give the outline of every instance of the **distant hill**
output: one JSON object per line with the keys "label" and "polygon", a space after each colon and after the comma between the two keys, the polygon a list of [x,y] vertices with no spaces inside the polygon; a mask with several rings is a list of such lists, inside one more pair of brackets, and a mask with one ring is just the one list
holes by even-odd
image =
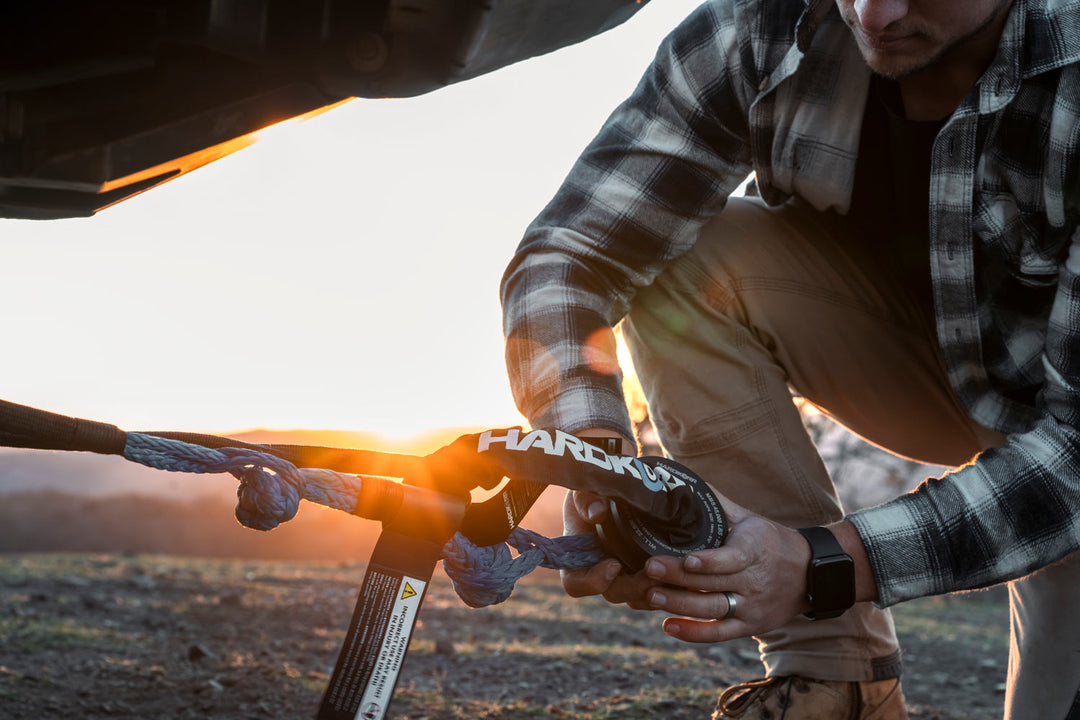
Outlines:
{"label": "distant hill", "polygon": [[284,430],[255,429],[226,435],[248,443],[307,445],[367,449],[380,451],[423,455],[431,452],[451,442],[461,435],[481,431],[488,428],[452,427],[435,429],[405,438],[390,437],[374,432],[326,430],[306,430],[302,429]]}

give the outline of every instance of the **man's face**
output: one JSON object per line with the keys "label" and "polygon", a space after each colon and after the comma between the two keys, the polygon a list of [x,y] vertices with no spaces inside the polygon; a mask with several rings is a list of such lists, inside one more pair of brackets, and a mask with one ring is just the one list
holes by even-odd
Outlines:
{"label": "man's face", "polygon": [[1012,4],[1012,0],[835,0],[845,21],[852,31],[863,55],[873,71],[888,77],[897,78],[929,68],[937,63],[961,61],[964,48],[986,39],[987,35],[1000,32],[1000,21],[1006,9]]}

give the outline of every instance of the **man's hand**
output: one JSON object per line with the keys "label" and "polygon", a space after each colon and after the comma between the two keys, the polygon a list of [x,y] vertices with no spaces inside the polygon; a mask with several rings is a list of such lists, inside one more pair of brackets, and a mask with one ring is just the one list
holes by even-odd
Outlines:
{"label": "man's hand", "polygon": [[[800,533],[752,513],[717,493],[730,523],[730,531],[723,547],[693,553],[683,558],[653,556],[643,571],[632,576],[623,573],[619,561],[609,558],[586,570],[562,572],[563,589],[573,597],[601,595],[611,603],[627,603],[631,608],[662,610],[681,616],[666,618],[663,629],[671,636],[690,642],[717,642],[767,632],[810,610],[805,584],[811,549]],[[592,531],[607,515],[607,499],[589,492],[569,491],[563,506],[564,533],[572,534]],[[852,524],[844,520],[829,527],[855,563],[857,601],[876,600],[877,592],[862,540]],[[609,430],[576,432],[579,437],[610,436]],[[730,614],[729,592],[735,601],[735,612]],[[624,439],[624,454],[631,454],[629,441]]]}
{"label": "man's hand", "polygon": [[[575,571],[562,571],[562,581],[565,592],[573,597],[601,595],[611,603],[625,603],[635,609],[651,609],[647,599],[647,591],[656,584],[642,572],[632,576],[625,574],[618,560],[609,558],[588,569]],[[596,523],[600,522],[607,516],[607,500],[599,495],[581,491],[569,491],[565,496],[563,510],[564,534],[568,535],[593,531]],[[604,429],[590,429],[573,433],[578,437],[610,437],[616,434]],[[631,456],[636,455],[634,444],[623,436],[621,454]]]}
{"label": "man's hand", "polygon": [[[717,642],[761,633],[781,626],[799,614],[810,609],[806,599],[806,573],[810,555],[809,545],[799,533],[758,516],[725,499],[720,498],[732,526],[722,548],[694,552],[684,558],[654,557],[647,562],[644,573],[657,584],[647,591],[650,607],[681,615],[665,619],[664,632],[687,642]],[[725,593],[734,594],[735,614],[729,617],[729,599]]]}
{"label": "man's hand", "polygon": [[[635,609],[653,609],[647,598],[647,591],[657,584],[642,571],[633,575],[625,574],[618,560],[609,558],[588,569],[572,571],[562,571],[562,581],[565,592],[573,597],[601,595],[611,603],[625,603]],[[564,533],[568,535],[594,531],[596,523],[607,515],[607,504],[601,496],[581,491],[567,491],[563,508]]]}
{"label": "man's hand", "polygon": [[[643,572],[657,584],[646,590],[651,608],[679,614],[664,621],[664,632],[676,638],[690,642],[719,642],[766,632],[777,628],[811,609],[807,598],[806,577],[811,554],[808,543],[798,532],[757,515],[720,496],[731,525],[729,534],[723,547],[691,553],[684,558],[654,557],[649,559]],[[843,521],[829,526],[855,564],[857,602],[876,599],[877,593],[869,563],[860,537],[851,522]],[[731,614],[728,592],[733,595],[736,610]]]}

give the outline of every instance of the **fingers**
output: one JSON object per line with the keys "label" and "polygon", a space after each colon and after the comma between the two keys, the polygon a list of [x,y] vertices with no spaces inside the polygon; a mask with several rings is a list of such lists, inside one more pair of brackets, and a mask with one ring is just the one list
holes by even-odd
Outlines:
{"label": "fingers", "polygon": [[[657,586],[646,592],[651,608],[690,617],[709,620],[714,619],[729,619],[734,616],[731,612],[733,603],[724,592],[703,592],[676,588],[668,586]],[[733,592],[734,608],[737,614],[739,596]]]}
{"label": "fingers", "polygon": [[[562,585],[569,596],[576,597],[601,595],[611,603],[624,603],[635,609],[651,609],[646,594],[655,583],[643,572],[632,575],[624,574],[618,560],[609,558],[588,569],[562,572]],[[564,532],[570,534],[592,531],[596,525],[607,514],[607,503],[601,496],[581,491],[569,491],[565,496],[563,508]]]}
{"label": "fingers", "polygon": [[690,642],[716,642],[764,632],[780,627],[807,609],[805,577],[809,551],[799,533],[750,515],[734,528],[726,544],[720,548],[694,552],[684,558],[654,557],[647,562],[645,573],[658,584],[647,592],[651,607],[682,616],[666,619],[664,629],[669,635]]}
{"label": "fingers", "polygon": [[617,560],[609,558],[588,569],[575,571],[562,571],[561,576],[564,589],[571,597],[579,597],[601,595],[612,604],[625,604],[634,609],[654,609],[648,600],[650,590],[655,587],[655,583],[643,573],[629,575],[624,573],[620,564]]}
{"label": "fingers", "polygon": [[[805,574],[810,551],[797,531],[780,526],[725,500],[724,507],[732,527],[722,547],[694,552],[684,557],[657,556],[649,559],[644,570],[634,575],[623,574],[617,561],[610,558],[587,570],[563,573],[563,586],[571,596],[600,595],[612,603],[627,603],[631,608],[662,610],[679,616],[666,618],[663,630],[670,636],[689,642],[718,642],[761,633],[781,626],[806,610]],[[607,509],[605,499],[586,492],[569,492],[564,503],[564,522],[568,533],[591,530]]]}
{"label": "fingers", "polygon": [[[587,569],[561,572],[562,583],[565,591],[572,597],[583,597],[608,593],[621,572],[621,565],[615,558],[609,558]],[[600,501],[599,496],[579,491],[568,491],[564,498],[563,510],[564,534],[569,535],[592,531],[595,525],[588,518],[589,506]]]}
{"label": "fingers", "polygon": [[574,506],[578,515],[588,521],[590,526],[603,521],[606,517],[608,510],[608,503],[602,496],[592,493],[581,491],[572,492]]}
{"label": "fingers", "polygon": [[652,608],[680,614],[680,617],[667,617],[663,624],[663,631],[670,636],[687,642],[702,643],[720,642],[760,633],[774,626],[763,624],[757,614],[747,607],[747,598],[731,592],[706,593],[665,587],[649,593]]}
{"label": "fingers", "polygon": [[654,556],[647,561],[644,572],[649,577],[656,582],[707,591],[717,591],[730,589],[736,576],[749,568],[753,560],[738,549],[726,547],[696,552],[683,558],[667,556]]}
{"label": "fingers", "polygon": [[621,572],[621,567],[618,561],[613,559],[606,559],[588,569],[561,572],[562,583],[565,591],[572,597],[581,597],[605,594]]}
{"label": "fingers", "polygon": [[564,498],[563,510],[564,532],[568,534],[587,532],[594,530],[595,524],[600,522],[607,516],[607,503],[603,497],[592,493],[581,491],[568,491]]}
{"label": "fingers", "polygon": [[703,592],[663,586],[649,590],[648,595],[651,608],[681,615],[678,617],[668,617],[664,624],[664,631],[669,635],[692,642],[713,642],[732,639],[770,629],[776,625],[762,624],[762,615],[755,611],[754,600],[731,591],[715,592]]}
{"label": "fingers", "polygon": [[667,618],[663,623],[663,631],[670,636],[686,642],[703,643],[712,643],[721,642],[749,635],[753,632],[745,623],[737,620],[720,621],[714,620],[706,621],[689,618]]}
{"label": "fingers", "polygon": [[606,600],[613,603],[624,603],[633,609],[646,610],[654,609],[648,599],[650,591],[655,588],[656,583],[649,578],[643,573],[638,573],[631,575],[623,573],[617,578],[603,595]]}

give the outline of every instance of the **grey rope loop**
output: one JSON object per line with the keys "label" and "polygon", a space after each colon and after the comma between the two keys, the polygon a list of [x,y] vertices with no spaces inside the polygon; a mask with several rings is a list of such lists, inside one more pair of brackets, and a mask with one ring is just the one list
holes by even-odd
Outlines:
{"label": "grey rope loop", "polygon": [[[476,608],[501,603],[510,597],[516,581],[538,567],[565,570],[585,569],[594,565],[604,557],[596,533],[549,538],[521,527],[513,529],[506,543],[489,546],[478,547],[459,532],[443,549],[443,565],[459,596],[468,606]],[[518,551],[518,556],[512,557],[508,545]]]}
{"label": "grey rope loop", "polygon": [[161,470],[196,473],[230,473],[239,480],[237,518],[245,526],[260,530],[270,530],[296,516],[300,500],[304,499],[351,513],[355,511],[360,479],[355,476],[323,469],[300,469],[291,463],[268,453],[244,448],[208,448],[176,440],[139,433],[129,432],[123,454],[126,459]]}

